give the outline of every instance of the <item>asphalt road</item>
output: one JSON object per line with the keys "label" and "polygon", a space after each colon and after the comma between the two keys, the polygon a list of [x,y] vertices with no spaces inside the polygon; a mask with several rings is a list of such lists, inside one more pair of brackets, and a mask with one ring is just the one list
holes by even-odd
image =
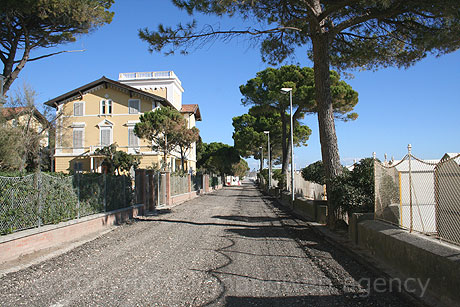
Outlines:
{"label": "asphalt road", "polygon": [[239,187],[231,187],[198,198],[176,207],[169,213],[138,220],[131,224],[122,226],[65,254],[28,268],[2,277],[0,281],[0,306],[246,306],[407,306],[411,305],[389,289],[382,288],[378,291],[369,291],[370,286],[377,276],[365,269],[355,261],[314,234],[307,224],[288,215],[263,196],[250,183]]}

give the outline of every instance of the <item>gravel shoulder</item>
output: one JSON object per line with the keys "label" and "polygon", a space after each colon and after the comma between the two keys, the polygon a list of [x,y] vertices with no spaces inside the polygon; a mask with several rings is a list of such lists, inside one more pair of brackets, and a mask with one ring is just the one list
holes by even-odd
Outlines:
{"label": "gravel shoulder", "polygon": [[389,291],[378,293],[368,291],[369,287],[363,281],[371,282],[379,277],[365,269],[354,260],[319,237],[309,228],[308,224],[287,214],[266,198],[250,183],[239,187],[229,187],[190,201],[174,208],[170,213],[139,219],[133,223],[121,226],[116,229],[61,255],[19,271],[5,275],[0,280],[0,301],[2,306],[95,306],[258,306],[410,306],[404,299]]}

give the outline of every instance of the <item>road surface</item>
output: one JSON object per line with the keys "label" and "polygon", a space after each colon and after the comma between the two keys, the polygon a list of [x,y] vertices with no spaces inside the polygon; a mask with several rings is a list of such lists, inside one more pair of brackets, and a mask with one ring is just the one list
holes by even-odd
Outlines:
{"label": "road surface", "polygon": [[28,268],[2,277],[0,281],[0,306],[245,306],[407,306],[411,305],[389,289],[379,288],[385,291],[372,291],[370,286],[376,277],[344,253],[325,242],[313,232],[305,222],[293,218],[279,209],[270,199],[265,197],[250,183],[235,187],[229,187],[198,198],[176,207],[169,213],[137,220],[131,224],[121,226],[110,232],[65,254]]}

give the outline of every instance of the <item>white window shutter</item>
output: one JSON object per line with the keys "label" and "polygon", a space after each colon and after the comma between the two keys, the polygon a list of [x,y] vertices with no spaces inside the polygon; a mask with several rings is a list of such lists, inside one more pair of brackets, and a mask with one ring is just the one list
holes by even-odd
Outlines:
{"label": "white window shutter", "polygon": [[83,131],[81,130],[74,130],[73,133],[73,147],[76,148],[82,148],[83,146]]}
{"label": "white window shutter", "polygon": [[83,116],[83,103],[81,102],[75,102],[74,105],[74,116]]}
{"label": "white window shutter", "polygon": [[111,129],[102,129],[101,132],[101,146],[108,146],[110,145],[111,133]]}
{"label": "white window shutter", "polygon": [[139,146],[139,141],[137,136],[135,135],[133,127],[128,130],[128,141],[129,147],[135,147]]}

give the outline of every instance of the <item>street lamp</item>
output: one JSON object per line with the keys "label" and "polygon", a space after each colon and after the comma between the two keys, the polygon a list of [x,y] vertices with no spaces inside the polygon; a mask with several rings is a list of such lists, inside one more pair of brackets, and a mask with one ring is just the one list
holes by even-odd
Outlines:
{"label": "street lamp", "polygon": [[281,93],[285,94],[289,93],[290,97],[290,127],[291,147],[291,199],[293,203],[294,201],[294,164],[293,166],[294,160],[294,156],[293,135],[293,120],[292,99],[292,88],[281,88]]}
{"label": "street lamp", "polygon": [[268,172],[269,179],[268,180],[269,190],[271,187],[271,163],[270,146],[270,131],[263,131],[265,132],[263,133],[268,135],[268,167],[269,165]]}

